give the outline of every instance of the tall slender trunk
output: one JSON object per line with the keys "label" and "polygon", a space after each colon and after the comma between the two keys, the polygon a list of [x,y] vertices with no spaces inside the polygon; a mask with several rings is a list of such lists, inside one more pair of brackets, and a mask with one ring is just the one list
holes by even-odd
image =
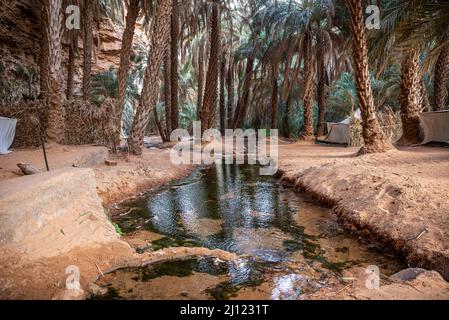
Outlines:
{"label": "tall slender trunk", "polygon": [[285,112],[283,122],[283,128],[284,134],[286,138],[290,138],[290,128],[289,119],[291,103],[291,97],[290,94],[287,98],[285,105]]}
{"label": "tall slender trunk", "polygon": [[304,107],[304,123],[300,137],[301,139],[306,140],[313,138],[313,77],[312,50],[312,38],[311,31],[307,30],[304,35],[303,47],[304,53],[304,97],[303,101]]}
{"label": "tall slender trunk", "polygon": [[42,4],[41,11],[41,30],[40,53],[39,61],[40,67],[40,95],[41,99],[45,100],[47,99],[49,76],[49,59],[48,28],[49,28],[48,23],[48,12],[47,14],[48,9],[46,0],[41,0]]}
{"label": "tall slender trunk", "polygon": [[91,84],[92,55],[93,43],[93,18],[93,1],[87,0],[89,1],[84,1],[84,8],[83,12],[84,24],[83,28],[84,32],[83,47],[84,54],[83,71],[83,83],[82,87],[83,99],[86,101],[90,100]]}
{"label": "tall slender trunk", "polygon": [[166,54],[164,58],[164,95],[165,111],[166,129],[167,137],[169,137],[172,131],[171,122],[171,84],[170,57],[170,50],[167,50]]}
{"label": "tall slender trunk", "polygon": [[203,103],[200,119],[202,123],[202,131],[215,127],[215,120],[217,96],[219,70],[220,36],[221,31],[220,25],[221,21],[220,16],[220,7],[218,1],[213,1],[212,6],[211,27],[210,42],[209,59]]}
{"label": "tall slender trunk", "polygon": [[226,127],[226,109],[225,92],[226,64],[226,60],[223,55],[221,62],[220,71],[220,105],[220,130],[222,135],[224,136]]}
{"label": "tall slender trunk", "polygon": [[271,129],[277,129],[277,125],[278,97],[279,90],[278,85],[278,65],[276,62],[276,65],[272,65],[271,80],[271,100],[270,98],[271,104]]}
{"label": "tall slender trunk", "polygon": [[449,45],[447,45],[442,51],[439,56],[437,62],[435,66],[434,77],[434,111],[444,110],[447,106],[448,92],[447,88],[448,86],[449,59]]}
{"label": "tall slender trunk", "polygon": [[228,128],[232,126],[233,113],[234,109],[234,72],[232,59],[231,57],[228,63],[227,78],[227,126]]}
{"label": "tall slender trunk", "polygon": [[157,112],[157,108],[154,108],[153,112],[154,118],[155,123],[158,131],[164,143],[168,141],[166,134],[167,134],[164,130],[159,119],[158,113]]}
{"label": "tall slender trunk", "polygon": [[145,73],[141,95],[134,119],[130,137],[128,139],[128,144],[130,152],[137,155],[141,155],[144,138],[145,130],[148,123],[150,113],[156,106],[158,97],[160,84],[159,79],[159,70],[169,45],[170,29],[170,21],[172,6],[172,0],[159,0],[157,6],[151,36],[151,49],[148,58],[148,64]]}
{"label": "tall slender trunk", "polygon": [[49,74],[48,81],[47,108],[48,106],[47,127],[46,133],[50,141],[58,143],[64,143],[64,126],[63,85],[63,75],[61,66],[62,58],[62,15],[62,0],[44,0],[43,3],[46,11],[47,23],[46,21],[47,30],[46,34],[48,38],[46,42],[47,46],[46,50],[49,54],[48,65],[48,70]]}
{"label": "tall slender trunk", "polygon": [[170,51],[171,55],[171,127],[173,131],[179,127],[179,102],[178,98],[179,90],[179,77],[178,73],[179,65],[178,59],[179,53],[179,23],[178,4],[178,0],[173,0],[173,5],[171,21],[171,47]]}
{"label": "tall slender trunk", "polygon": [[245,74],[243,81],[243,90],[240,98],[237,104],[236,111],[235,109],[232,125],[233,129],[241,128],[245,119],[250,93],[251,85],[251,75],[253,71],[254,63],[254,57],[252,56],[247,59]]}
{"label": "tall slender trunk", "polygon": [[399,97],[399,102],[401,109],[401,115],[403,131],[403,135],[398,143],[403,145],[406,144],[415,144],[421,142],[421,133],[419,116],[420,109],[421,107],[419,103],[420,97],[420,77],[419,52],[416,50],[412,50],[406,54],[402,63],[401,74],[401,93]]}
{"label": "tall slender trunk", "polygon": [[428,112],[430,109],[430,104],[426,88],[425,83],[423,78],[421,76],[420,86],[419,84],[420,96],[420,104],[422,108],[422,112]]}
{"label": "tall slender trunk", "polygon": [[204,79],[204,40],[201,40],[200,45],[199,43],[198,62],[198,82],[197,103],[197,120],[201,120],[201,114],[203,101]]}
{"label": "tall slender trunk", "polygon": [[353,59],[353,64],[356,82],[357,93],[362,116],[362,133],[364,141],[364,146],[360,149],[359,154],[382,152],[386,151],[392,148],[391,144],[387,139],[382,131],[377,118],[369,73],[368,62],[368,54],[365,31],[364,14],[363,0],[345,0],[348,9],[350,14],[350,25]]}
{"label": "tall slender trunk", "polygon": [[139,14],[140,4],[140,0],[130,0],[129,2],[125,29],[122,38],[122,42],[120,56],[120,64],[118,72],[118,93],[117,104],[114,116],[115,123],[114,142],[117,147],[120,143],[120,139],[122,124],[122,118],[125,105],[126,92],[128,81],[128,76],[131,66],[131,54],[136,22]]}
{"label": "tall slender trunk", "polygon": [[325,107],[327,95],[326,73],[325,68],[324,53],[322,49],[318,55],[318,71],[317,69],[318,74],[317,97],[318,111],[317,132],[317,136],[319,137],[324,135],[324,123]]}

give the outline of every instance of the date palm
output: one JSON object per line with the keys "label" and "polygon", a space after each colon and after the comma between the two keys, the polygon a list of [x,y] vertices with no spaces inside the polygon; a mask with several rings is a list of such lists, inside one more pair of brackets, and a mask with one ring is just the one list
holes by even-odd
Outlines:
{"label": "date palm", "polygon": [[142,149],[145,131],[150,115],[153,110],[156,106],[159,92],[159,71],[168,48],[170,35],[171,12],[173,5],[172,0],[158,0],[156,10],[152,27],[150,51],[148,57],[148,64],[145,73],[142,91],[136,111],[130,136],[128,139],[128,144],[130,152],[137,155],[142,154]]}
{"label": "date palm", "polygon": [[63,75],[61,66],[62,58],[62,23],[63,19],[62,14],[62,0],[42,0],[42,9],[44,13],[45,21],[43,22],[45,27],[45,32],[43,36],[47,38],[42,42],[47,46],[43,50],[44,55],[48,53],[48,60],[44,58],[42,61],[48,61],[48,88],[45,95],[47,107],[47,122],[46,135],[50,141],[58,143],[64,143],[64,108],[63,104],[64,100],[63,93]]}
{"label": "date palm", "polygon": [[353,66],[356,82],[357,94],[359,101],[359,105],[362,116],[362,134],[364,142],[364,146],[360,149],[359,154],[384,152],[392,148],[392,146],[383,133],[376,115],[376,111],[369,73],[368,58],[368,53],[365,30],[363,0],[344,0],[350,16],[350,26],[353,61]]}

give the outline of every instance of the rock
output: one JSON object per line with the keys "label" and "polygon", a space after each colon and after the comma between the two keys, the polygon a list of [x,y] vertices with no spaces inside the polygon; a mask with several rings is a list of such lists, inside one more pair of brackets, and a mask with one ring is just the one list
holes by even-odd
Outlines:
{"label": "rock", "polygon": [[105,160],[105,164],[108,166],[116,166],[118,165],[117,161],[109,160]]}
{"label": "rock", "polygon": [[76,290],[76,289],[70,289],[65,290],[53,298],[53,300],[84,300],[86,299],[86,295],[84,291],[85,290],[80,289]]}
{"label": "rock", "polygon": [[88,291],[91,295],[98,296],[103,296],[107,294],[108,292],[109,291],[105,288],[99,286],[93,283],[91,283],[88,287]]}
{"label": "rock", "polygon": [[98,147],[91,151],[83,154],[74,160],[72,166],[78,168],[86,168],[93,167],[97,165],[102,164],[105,162],[109,155],[109,150],[105,147]]}
{"label": "rock", "polygon": [[24,252],[24,258],[37,258],[58,256],[77,247],[89,247],[119,241],[113,225],[107,218],[96,190],[97,186],[93,169],[83,169],[67,168],[35,175],[20,177],[0,184],[0,251],[9,248]]}
{"label": "rock", "polygon": [[32,165],[30,164],[23,163],[19,163],[16,165],[20,168],[24,175],[31,175],[41,173],[41,171]]}
{"label": "rock", "polygon": [[391,276],[390,275],[390,280],[395,281],[411,281],[415,279],[421,274],[427,272],[425,269],[419,268],[410,268],[399,271]]}

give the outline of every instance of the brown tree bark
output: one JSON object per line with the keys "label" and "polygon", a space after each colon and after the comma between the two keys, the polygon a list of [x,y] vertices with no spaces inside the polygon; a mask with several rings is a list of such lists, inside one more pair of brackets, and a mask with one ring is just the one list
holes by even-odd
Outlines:
{"label": "brown tree bark", "polygon": [[362,119],[364,146],[360,149],[359,154],[384,152],[392,148],[391,143],[386,138],[380,127],[376,114],[373,95],[370,81],[368,63],[368,54],[365,31],[363,0],[345,0],[348,9],[350,14],[350,26],[354,69],[356,84],[358,98],[362,116]]}
{"label": "brown tree bark", "polygon": [[211,29],[210,42],[209,59],[204,96],[203,104],[200,115],[200,119],[202,123],[202,132],[208,129],[215,127],[217,95],[218,86],[219,68],[220,40],[221,27],[220,26],[221,22],[220,15],[220,7],[218,2],[214,1],[212,4]]}
{"label": "brown tree bark", "polygon": [[271,80],[271,100],[270,98],[271,104],[271,129],[277,129],[277,125],[278,105],[278,98],[279,94],[278,81],[278,64],[274,65],[272,65]]}
{"label": "brown tree bark", "polygon": [[313,75],[312,52],[312,38],[311,31],[307,30],[304,35],[303,45],[304,55],[304,97],[303,101],[304,107],[304,123],[300,137],[301,140],[307,140],[312,139],[313,135],[313,121],[314,123],[313,114]]}
{"label": "brown tree bark", "polygon": [[199,43],[198,62],[198,81],[197,102],[197,120],[200,120],[201,116],[202,106],[203,102],[204,78],[204,40],[201,40],[200,45]]}
{"label": "brown tree bark", "polygon": [[227,126],[229,129],[232,125],[232,123],[234,108],[234,72],[232,60],[230,59],[228,63],[227,78]]}
{"label": "brown tree bark", "polygon": [[401,109],[401,117],[403,130],[403,134],[398,143],[402,145],[413,144],[418,144],[421,140],[421,130],[419,116],[418,116],[421,108],[420,103],[420,76],[419,53],[417,50],[412,50],[406,54],[402,63],[401,74],[401,93],[399,97],[399,102]]}
{"label": "brown tree bark", "polygon": [[134,119],[130,137],[128,139],[128,144],[130,152],[137,155],[141,155],[144,138],[145,130],[148,123],[150,112],[156,107],[159,91],[159,70],[169,45],[170,33],[170,25],[172,5],[172,0],[159,0],[157,6],[151,36],[151,49],[148,58],[148,63],[144,78],[142,91],[141,95]]}
{"label": "brown tree bark", "polygon": [[169,138],[172,131],[171,124],[171,82],[170,59],[170,50],[167,50],[166,54],[164,58],[164,95],[165,111],[166,129],[167,137]]}
{"label": "brown tree bark", "polygon": [[448,86],[449,59],[449,46],[446,46],[440,54],[438,58],[437,62],[435,66],[434,77],[434,111],[444,110],[447,106],[448,92],[447,88]]}
{"label": "brown tree bark", "polygon": [[221,58],[220,73],[220,100],[219,104],[220,116],[220,130],[222,135],[224,136],[226,127],[226,109],[225,92],[226,64],[226,60],[223,55],[222,60]]}
{"label": "brown tree bark", "polygon": [[50,141],[62,144],[65,140],[64,133],[64,103],[62,63],[62,23],[63,19],[62,12],[62,0],[43,0],[43,10],[45,10],[47,19],[46,24],[47,30],[46,34],[48,38],[46,42],[47,47],[45,50],[48,54],[48,89],[46,102],[48,110],[46,134]]}
{"label": "brown tree bark", "polygon": [[174,130],[179,127],[179,102],[178,98],[179,90],[179,77],[178,73],[179,69],[179,64],[178,60],[179,52],[179,23],[178,4],[178,0],[173,0],[173,5],[171,21],[171,47],[170,45],[171,63],[170,69],[171,75],[171,118],[171,129]]}
{"label": "brown tree bark", "polygon": [[233,129],[241,128],[246,117],[247,107],[249,100],[251,85],[251,75],[253,71],[254,63],[254,57],[252,56],[247,59],[245,74],[243,81],[243,91],[235,109],[234,116],[232,124]]}
{"label": "brown tree bark", "polygon": [[117,104],[114,116],[115,123],[114,142],[116,146],[120,145],[120,138],[122,123],[122,118],[125,105],[126,92],[128,81],[128,77],[131,66],[131,61],[132,47],[136,22],[139,14],[140,4],[140,0],[130,0],[128,6],[128,10],[126,18],[126,26],[122,38],[122,42],[120,56],[120,64],[118,72],[118,93]]}
{"label": "brown tree bark", "polygon": [[317,72],[318,74],[317,97],[318,113],[317,130],[317,134],[316,132],[317,137],[324,136],[324,128],[325,122],[324,124],[325,107],[327,96],[326,72],[325,68],[324,53],[322,49],[318,55],[318,68]]}

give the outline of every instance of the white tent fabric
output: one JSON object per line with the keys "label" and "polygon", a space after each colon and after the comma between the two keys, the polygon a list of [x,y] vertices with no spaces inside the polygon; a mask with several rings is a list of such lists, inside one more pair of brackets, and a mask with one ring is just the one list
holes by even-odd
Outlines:
{"label": "white tent fabric", "polygon": [[449,111],[439,111],[435,112],[426,112],[419,115],[422,128],[424,132],[424,140],[421,144],[425,144],[429,142],[444,142],[449,143]]}
{"label": "white tent fabric", "polygon": [[12,144],[14,140],[17,121],[16,119],[12,119],[1,117],[0,118],[0,154],[6,154],[10,153],[9,148]]}
{"label": "white tent fabric", "polygon": [[[333,143],[346,144],[350,144],[350,126],[352,117],[348,117],[340,123],[327,123],[328,135],[325,140],[325,141]],[[361,119],[361,112],[359,108],[354,112],[353,117],[356,119]]]}

